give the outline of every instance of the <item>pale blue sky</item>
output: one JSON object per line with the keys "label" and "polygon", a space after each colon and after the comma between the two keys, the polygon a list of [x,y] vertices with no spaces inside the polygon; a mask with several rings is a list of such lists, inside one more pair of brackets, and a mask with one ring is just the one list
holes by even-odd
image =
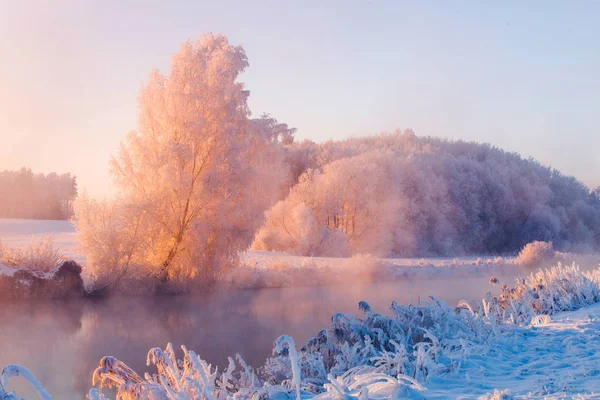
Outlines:
{"label": "pale blue sky", "polygon": [[136,95],[152,68],[168,69],[170,57],[186,39],[208,32],[227,34],[231,43],[244,45],[251,65],[241,78],[251,92],[250,105],[255,115],[266,112],[298,129],[297,137],[320,141],[411,127],[417,134],[485,142],[535,158],[593,186],[600,186],[600,2],[594,1],[439,1],[277,2],[223,1],[22,1],[0,0],[0,170],[28,166],[39,172],[74,172],[88,191],[98,196],[111,192],[106,164],[127,131],[135,128],[137,117]]}

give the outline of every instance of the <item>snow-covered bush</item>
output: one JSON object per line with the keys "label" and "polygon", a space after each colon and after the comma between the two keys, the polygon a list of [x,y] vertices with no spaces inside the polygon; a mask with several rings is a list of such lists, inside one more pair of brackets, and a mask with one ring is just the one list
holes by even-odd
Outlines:
{"label": "snow-covered bush", "polygon": [[579,267],[574,264],[568,266],[558,265],[548,269],[541,269],[524,278],[518,279],[512,289],[503,284],[500,295],[496,297],[489,295],[482,302],[486,314],[493,315],[498,322],[506,323],[529,324],[536,315],[550,315],[557,312],[574,310],[600,301],[600,269],[595,269],[591,271],[581,271]]}
{"label": "snow-covered bush", "polygon": [[68,298],[82,297],[85,293],[84,283],[82,277],[82,267],[75,262],[69,260],[55,267],[55,269],[45,273],[25,268],[13,268],[9,269],[0,267],[0,301],[28,300],[33,299]]}
{"label": "snow-covered bush", "polygon": [[340,229],[329,229],[319,225],[311,209],[305,204],[301,202],[292,206],[287,202],[280,201],[266,214],[267,222],[258,232],[252,246],[254,249],[271,251],[284,249],[288,253],[305,256],[333,256],[342,257],[350,254],[347,235]]}
{"label": "snow-covered bush", "polygon": [[339,283],[347,281],[354,281],[357,276],[348,274],[349,271],[344,268],[336,267],[329,265],[324,265],[323,260],[316,261],[311,258],[307,258],[303,259],[300,265],[294,265],[285,259],[269,259],[262,265],[246,263],[231,271],[227,278],[226,282],[234,287],[253,288],[268,288],[297,286],[307,286],[311,287],[321,285],[327,285]]}
{"label": "snow-covered bush", "polygon": [[547,263],[553,259],[555,255],[554,248],[552,242],[535,241],[525,245],[515,260],[517,264],[530,268],[538,267],[544,263]]}
{"label": "snow-covered bush", "polygon": [[28,244],[23,246],[7,247],[0,242],[0,263],[8,267],[16,269],[24,269],[36,273],[44,274],[52,271],[58,267],[61,263],[65,261],[65,258],[61,251],[55,246],[51,237],[45,237],[39,240],[31,240]]}

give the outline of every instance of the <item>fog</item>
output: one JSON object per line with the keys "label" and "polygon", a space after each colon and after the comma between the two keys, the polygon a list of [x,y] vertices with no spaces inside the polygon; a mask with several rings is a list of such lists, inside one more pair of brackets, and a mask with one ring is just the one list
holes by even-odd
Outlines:
{"label": "fog", "polygon": [[[0,310],[0,320],[7,322],[0,325],[0,365],[15,363],[26,365],[54,396],[61,399],[81,399],[91,386],[91,375],[102,356],[111,355],[125,362],[140,374],[149,370],[145,364],[146,354],[151,347],[163,347],[171,341],[177,350],[182,344],[198,353],[201,357],[221,368],[226,365],[227,357],[240,353],[249,364],[260,367],[270,355],[275,338],[283,334],[292,335],[299,347],[328,324],[332,315],[337,312],[359,314],[357,307],[359,301],[364,300],[370,303],[375,312],[386,313],[392,301],[403,303],[424,301],[430,293],[454,306],[460,299],[475,300],[498,288],[490,285],[486,276],[468,279],[438,279],[423,281],[400,281],[392,283],[373,283],[313,288],[301,287],[255,290],[216,291],[203,296],[187,297],[168,296],[121,298],[115,297],[103,300],[68,302],[57,301],[8,304]],[[8,389],[17,390],[20,396],[35,396],[23,381],[16,379],[10,381]],[[500,277],[501,282],[511,283],[513,277]]]}

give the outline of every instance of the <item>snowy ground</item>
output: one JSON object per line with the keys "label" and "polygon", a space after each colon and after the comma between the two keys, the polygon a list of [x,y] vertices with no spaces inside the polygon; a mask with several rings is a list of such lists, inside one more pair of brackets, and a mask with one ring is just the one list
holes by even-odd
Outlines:
{"label": "snowy ground", "polygon": [[600,399],[600,303],[574,311],[558,313],[552,317],[550,322],[535,326],[516,328],[503,340],[496,340],[490,343],[489,354],[470,354],[457,373],[434,377],[426,384],[425,398],[475,398],[487,394],[493,394],[495,389],[502,391],[507,390],[516,398],[571,398],[581,394],[581,398]]}

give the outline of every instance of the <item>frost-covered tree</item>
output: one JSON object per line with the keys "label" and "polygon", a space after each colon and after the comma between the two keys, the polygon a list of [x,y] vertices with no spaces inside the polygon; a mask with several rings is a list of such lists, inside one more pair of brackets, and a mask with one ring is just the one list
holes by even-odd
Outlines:
{"label": "frost-covered tree", "polygon": [[296,204],[288,201],[279,201],[267,214],[267,223],[257,234],[254,244],[254,249],[271,251],[277,249],[281,249],[297,255],[310,256],[320,255],[345,256],[350,254],[347,235],[340,229],[329,229],[321,224],[315,217],[311,208],[301,202]]}
{"label": "frost-covered tree", "polygon": [[[262,219],[262,214],[282,193],[282,185],[288,177],[283,161],[285,154],[282,142],[290,143],[293,138],[293,130],[267,116],[251,119],[247,101],[249,93],[236,78],[249,65],[242,47],[230,45],[224,36],[205,35],[199,40],[186,42],[172,58],[170,73],[164,75],[155,70],[139,94],[139,128],[129,133],[118,154],[111,162],[111,172],[121,196],[116,206],[100,213],[88,205],[79,206],[76,220],[82,244],[89,254],[97,254],[91,259],[98,275],[111,275],[102,270],[106,258],[121,271],[129,271],[124,265],[134,262],[136,271],[142,270],[162,285],[172,281],[183,281],[197,278],[216,279],[238,251],[247,247]],[[110,215],[111,223],[101,224],[106,231],[99,235],[105,243],[103,249],[92,237],[98,234],[90,224],[102,214]]]}
{"label": "frost-covered tree", "polygon": [[[323,228],[331,232],[340,232],[346,239],[353,253],[370,253],[381,256],[407,256],[515,253],[530,241],[552,241],[558,250],[590,250],[600,248],[600,204],[598,192],[592,192],[575,178],[565,176],[536,162],[485,144],[443,140],[427,137],[418,137],[411,131],[374,136],[321,143],[295,143],[287,146],[287,160],[297,178],[287,197],[278,205],[279,209],[294,210],[300,203],[309,208],[317,224],[310,232],[318,232]],[[302,253],[298,245],[304,241],[282,223],[281,213],[274,209],[267,214],[267,221],[258,233],[254,244],[255,248]],[[289,215],[284,215],[287,225],[293,222]]]}

